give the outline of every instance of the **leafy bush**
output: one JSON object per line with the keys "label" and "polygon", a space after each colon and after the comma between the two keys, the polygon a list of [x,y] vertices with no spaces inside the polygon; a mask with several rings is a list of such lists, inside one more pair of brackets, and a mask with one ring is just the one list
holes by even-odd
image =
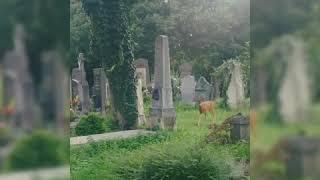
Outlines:
{"label": "leafy bush", "polygon": [[75,129],[75,132],[77,136],[83,136],[93,134],[98,134],[106,132],[106,123],[105,125],[106,120],[102,117],[95,113],[90,113],[90,114],[81,118]]}
{"label": "leafy bush", "polygon": [[6,165],[8,170],[15,170],[32,169],[42,167],[47,167],[61,165],[69,161],[69,148],[68,146],[69,142],[61,140],[55,135],[47,132],[39,131],[25,137],[19,140],[14,147],[11,153],[9,154]]}
{"label": "leafy bush", "polygon": [[215,124],[212,125],[211,130],[209,134],[206,139],[207,142],[210,143],[227,144],[233,143],[232,142],[230,135],[230,127],[231,129],[229,122],[225,120],[222,124],[219,125]]}
{"label": "leafy bush", "polygon": [[218,154],[214,153],[213,149],[208,148],[190,147],[176,145],[169,148],[163,151],[155,151],[149,155],[146,156],[142,163],[138,165],[134,163],[129,164],[118,170],[118,174],[123,177],[131,179],[144,180],[146,179],[151,180],[169,180],[176,179],[174,180],[195,179],[199,180],[222,179],[229,179],[231,172],[231,167],[226,157]]}
{"label": "leafy bush", "polygon": [[114,120],[112,116],[108,116],[105,118],[105,122],[106,132],[111,132],[115,130],[119,130],[119,128],[118,124],[116,120]]}

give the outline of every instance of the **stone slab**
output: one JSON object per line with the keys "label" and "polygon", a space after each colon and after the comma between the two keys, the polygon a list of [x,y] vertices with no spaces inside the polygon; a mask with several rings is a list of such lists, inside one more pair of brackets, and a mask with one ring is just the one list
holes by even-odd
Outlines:
{"label": "stone slab", "polygon": [[74,137],[70,138],[70,145],[81,145],[89,143],[93,141],[94,142],[111,140],[122,139],[131,138],[136,137],[140,135],[146,135],[156,133],[152,131],[140,130],[129,130],[127,131],[123,131],[108,133],[91,135],[87,136],[82,136]]}

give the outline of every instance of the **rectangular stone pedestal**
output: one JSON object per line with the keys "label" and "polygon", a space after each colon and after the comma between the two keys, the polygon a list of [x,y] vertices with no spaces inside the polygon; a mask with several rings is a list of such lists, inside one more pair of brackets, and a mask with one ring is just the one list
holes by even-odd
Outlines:
{"label": "rectangular stone pedestal", "polygon": [[[174,108],[161,109],[151,108],[150,117],[152,122],[154,122],[151,124],[155,124],[159,126],[160,126],[161,129],[171,130],[175,130],[176,128],[176,113]],[[152,128],[154,128],[153,126]]]}

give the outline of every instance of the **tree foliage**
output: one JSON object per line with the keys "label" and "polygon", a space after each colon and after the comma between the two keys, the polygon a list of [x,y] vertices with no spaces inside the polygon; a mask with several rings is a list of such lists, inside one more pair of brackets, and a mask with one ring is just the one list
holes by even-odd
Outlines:
{"label": "tree foliage", "polygon": [[[316,30],[320,28],[319,20],[320,16],[320,3],[316,0],[305,1],[293,0],[283,0],[279,1],[273,0],[267,2],[262,0],[257,0],[252,2],[251,23],[251,37],[252,47],[251,58],[252,62],[251,65],[253,72],[252,77],[265,76],[263,79],[270,79],[267,83],[266,96],[269,102],[275,102],[280,84],[281,84],[281,77],[286,63],[277,52],[286,47],[288,45],[279,43],[288,35],[303,40],[307,50],[308,57],[306,60],[311,68],[310,79],[319,79],[320,75],[318,68],[320,64],[319,53],[318,49],[320,47],[318,31]],[[261,91],[258,79],[252,81],[252,90],[255,91],[254,94],[261,94]],[[320,100],[320,87],[314,84],[313,89],[315,95],[315,99]],[[253,101],[259,101],[258,98],[253,97]],[[264,71],[263,75],[259,75],[259,71]],[[270,54],[274,54],[271,57]]]}
{"label": "tree foliage", "polygon": [[129,129],[135,126],[137,117],[135,79],[133,61],[134,60],[133,53],[133,47],[130,8],[133,2],[124,0],[94,1],[96,0],[82,0],[83,6],[85,11],[89,17],[91,22],[91,39],[90,46],[92,58],[100,62],[104,68],[109,81],[113,98],[112,104],[114,105],[115,115],[119,121],[121,127],[125,129]]}
{"label": "tree foliage", "polygon": [[11,49],[13,44],[12,39],[14,27],[18,23],[24,25],[27,35],[26,42],[27,54],[30,60],[30,64],[31,72],[37,85],[41,80],[41,63],[40,59],[41,53],[48,50],[57,49],[61,50],[65,56],[66,50],[69,46],[69,18],[65,18],[69,16],[69,3],[63,0],[57,0],[53,1],[49,0],[11,0],[9,1],[1,1],[0,4],[0,46],[0,59],[2,59],[3,54],[7,51]]}
{"label": "tree foliage", "polygon": [[[127,10],[133,15],[132,28],[134,44],[134,53],[136,58],[145,58],[149,60],[149,66],[153,67],[154,63],[154,42],[157,35],[164,34],[169,36],[171,61],[174,73],[179,73],[179,65],[184,62],[189,62],[193,64],[196,77],[205,76],[208,80],[213,69],[222,64],[224,60],[235,58],[241,54],[244,50],[248,50],[246,42],[249,42],[249,33],[250,27],[249,14],[249,0],[211,0],[213,1],[203,0],[194,1],[192,0],[169,0],[167,4],[162,0],[140,0]],[[75,26],[78,28],[71,28],[72,41],[77,39],[79,34],[84,35],[81,43],[76,41],[70,43],[72,51],[82,49],[89,46],[85,36],[88,36],[87,21],[80,9],[78,10],[71,8],[71,22],[82,22]],[[89,57],[89,67],[97,66],[97,61]],[[73,54],[74,64],[78,52]],[[76,0],[72,0],[76,4],[80,4]],[[114,26],[113,22],[109,25]],[[76,5],[77,8],[82,5]],[[150,69],[152,74],[153,68]],[[72,34],[75,30],[75,35]]]}
{"label": "tree foliage", "polygon": [[161,34],[165,34],[169,36],[170,43],[171,61],[174,71],[178,71],[179,65],[183,62],[190,62],[194,64],[194,71],[197,77],[201,75],[205,76],[209,78],[210,73],[214,67],[221,65],[225,60],[239,56],[245,46],[245,42],[249,42],[249,31],[250,27],[249,16],[249,0],[243,0],[236,1],[214,0],[213,1],[201,0],[196,1],[190,0],[169,0],[167,4],[162,0],[157,0],[153,1],[142,1],[136,4],[133,11],[136,16],[136,24],[135,28],[136,32],[135,41],[136,41],[135,56],[149,59],[149,64],[153,67],[154,53],[154,40],[157,35]]}

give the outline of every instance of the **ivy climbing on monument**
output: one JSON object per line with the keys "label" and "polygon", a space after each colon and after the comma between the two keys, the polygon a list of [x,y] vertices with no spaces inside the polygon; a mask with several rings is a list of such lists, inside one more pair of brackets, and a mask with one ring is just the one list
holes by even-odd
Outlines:
{"label": "ivy climbing on monument", "polygon": [[114,112],[114,116],[119,122],[120,127],[123,129],[131,129],[136,125],[137,115],[135,77],[135,70],[133,64],[134,57],[133,56],[133,46],[130,8],[133,4],[133,0],[82,0],[83,7],[86,13],[89,17],[91,21],[91,40],[90,49],[92,58],[100,61],[104,68],[109,81],[112,95],[112,101]]}

